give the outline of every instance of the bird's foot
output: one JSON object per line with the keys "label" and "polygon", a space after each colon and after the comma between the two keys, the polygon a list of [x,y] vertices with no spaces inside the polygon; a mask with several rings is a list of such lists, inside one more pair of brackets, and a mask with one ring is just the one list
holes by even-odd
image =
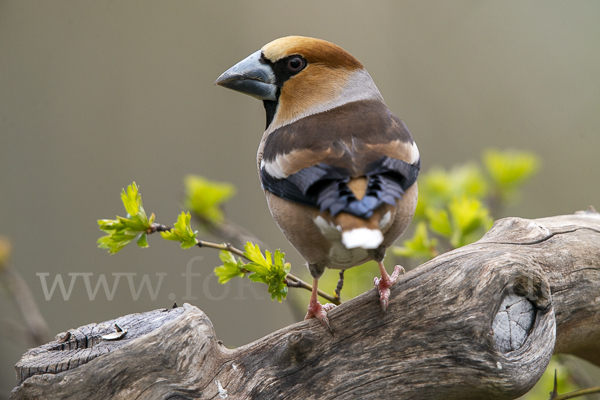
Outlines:
{"label": "bird's foot", "polygon": [[305,320],[312,318],[318,319],[323,325],[327,327],[329,331],[333,334],[333,332],[328,320],[327,313],[329,311],[335,307],[335,305],[331,303],[327,303],[322,306],[317,300],[315,303],[311,302],[308,307],[308,311],[305,317]]}
{"label": "bird's foot", "polygon": [[374,278],[374,284],[378,289],[380,297],[380,301],[383,312],[385,313],[387,309],[389,302],[390,292],[391,294],[390,288],[398,279],[401,272],[404,273],[405,271],[403,267],[399,265],[394,267],[394,271],[390,277],[384,269],[383,271],[382,278]]}

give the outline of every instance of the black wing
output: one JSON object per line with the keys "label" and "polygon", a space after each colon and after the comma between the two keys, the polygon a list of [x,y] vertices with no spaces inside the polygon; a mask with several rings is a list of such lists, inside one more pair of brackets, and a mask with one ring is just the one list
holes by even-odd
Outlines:
{"label": "black wing", "polygon": [[361,218],[369,218],[378,207],[385,203],[395,205],[397,199],[400,199],[406,190],[416,182],[420,167],[420,160],[414,164],[409,164],[403,161],[384,156],[367,167],[365,174],[368,180],[366,194],[361,200],[357,199],[347,185],[351,178],[350,171],[346,169],[332,166],[323,163],[303,169],[284,179],[273,178],[263,167],[261,171],[262,185],[264,189],[269,191],[281,198],[298,203],[319,208],[321,212],[327,210],[334,216],[343,211]]}

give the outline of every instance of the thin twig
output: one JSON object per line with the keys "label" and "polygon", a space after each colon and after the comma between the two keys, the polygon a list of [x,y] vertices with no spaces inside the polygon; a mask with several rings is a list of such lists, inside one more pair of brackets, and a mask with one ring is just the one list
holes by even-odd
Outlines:
{"label": "thin twig", "polygon": [[251,232],[244,228],[227,219],[224,219],[218,223],[213,222],[199,214],[193,212],[192,214],[197,222],[199,222],[208,233],[221,239],[227,243],[231,243],[235,246],[242,247],[248,242],[258,244],[263,248],[267,248],[266,244]]}
{"label": "thin twig", "polygon": [[[211,248],[230,252],[249,261],[252,261],[245,256],[243,251],[239,250],[229,243],[221,243],[223,244],[199,240],[197,246]],[[286,277],[286,284],[290,287],[297,287],[312,291],[312,286],[294,275],[288,273]],[[332,303],[337,305],[341,304],[339,299],[319,289],[317,292],[319,296]],[[171,230],[170,227],[160,224],[153,223],[148,233],[151,233]],[[289,285],[291,281],[292,285]]]}
{"label": "thin twig", "polygon": [[600,386],[596,387],[584,389],[583,389],[575,391],[560,395],[552,396],[551,395],[550,400],[564,400],[573,398],[578,397],[584,395],[591,394],[600,393]]}
{"label": "thin twig", "polygon": [[343,287],[344,281],[344,270],[340,270],[339,275],[339,279],[336,287],[334,291],[335,293],[336,298],[341,302],[341,291]]}
{"label": "thin twig", "polygon": [[[566,355],[558,355],[555,357],[557,361],[568,369],[570,373],[570,377],[577,386],[581,388],[593,387],[597,386],[598,381],[590,377],[586,370],[582,368],[582,366],[573,359],[573,356]],[[593,399],[600,400],[600,394],[597,395],[589,396],[591,400]]]}
{"label": "thin twig", "polygon": [[15,301],[19,308],[25,322],[28,339],[30,344],[37,346],[48,342],[50,338],[49,329],[45,320],[42,316],[36,303],[32,293],[27,284],[15,268],[7,264],[0,264],[0,282],[2,282],[11,296]]}
{"label": "thin twig", "polygon": [[[263,248],[267,248],[266,244],[257,237],[251,232],[227,219],[217,224],[205,218],[201,215],[197,213],[192,213],[196,220],[211,234],[225,240],[227,248],[213,247],[213,243],[201,241],[198,247],[209,247],[229,251],[239,256],[247,259],[240,250],[236,249],[232,243],[234,243],[241,247],[248,242],[258,244]],[[289,273],[286,278],[286,283],[288,287],[302,288],[307,290],[312,291],[312,285]],[[338,296],[332,296],[318,289],[319,296],[337,305],[342,304]]]}
{"label": "thin twig", "polygon": [[156,223],[152,223],[150,227],[146,232],[147,234],[151,234],[157,232],[167,232],[171,230],[172,228],[168,226]]}
{"label": "thin twig", "polygon": [[229,243],[225,243],[221,244],[205,241],[199,240],[197,246],[199,247],[203,247],[212,248],[220,250],[228,251],[239,256],[244,258],[250,261],[244,254],[244,252],[236,248],[232,245]]}
{"label": "thin twig", "polygon": [[[299,278],[293,275],[288,273],[286,278],[286,282],[289,287],[300,287],[310,291],[312,291],[313,287]],[[333,296],[319,289],[318,288],[317,292],[319,296],[332,303],[336,305],[341,305],[340,299]],[[290,280],[293,283],[290,286]]]}
{"label": "thin twig", "polygon": [[[236,248],[229,243],[220,244],[211,242],[203,241],[199,241],[198,246],[212,248],[220,250],[228,251],[245,259],[249,261],[252,261],[245,256],[244,252]],[[312,291],[312,285],[309,284],[297,277],[292,274],[288,273],[286,277],[286,284],[290,287],[295,287],[302,288],[307,290]],[[341,304],[340,301],[333,296],[326,293],[319,289],[317,292],[319,296],[337,305]],[[291,286],[289,285],[290,281],[293,282]]]}
{"label": "thin twig", "polygon": [[[245,259],[251,261],[245,256],[244,252],[236,248],[229,243],[220,244],[206,241],[198,241],[198,247],[205,247],[212,248],[220,250],[228,251]],[[305,282],[299,278],[289,273],[288,273],[286,277],[286,284],[290,287],[296,287],[303,288],[307,290],[312,291],[312,285]],[[341,304],[339,299],[322,291],[321,289],[316,292],[323,298],[337,305]],[[290,286],[290,280],[293,283]]]}

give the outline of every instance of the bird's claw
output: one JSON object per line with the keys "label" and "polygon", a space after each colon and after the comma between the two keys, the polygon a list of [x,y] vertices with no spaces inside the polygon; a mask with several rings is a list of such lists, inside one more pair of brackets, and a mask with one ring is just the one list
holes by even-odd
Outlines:
{"label": "bird's claw", "polygon": [[321,305],[317,300],[316,304],[309,304],[307,313],[305,317],[305,321],[311,318],[317,318],[333,335],[333,331],[331,327],[327,316],[327,312],[336,307],[333,303],[328,303]]}
{"label": "bird's claw", "polygon": [[398,279],[401,272],[404,273],[405,271],[403,267],[399,265],[394,267],[394,271],[391,276],[386,274],[380,278],[374,278],[374,284],[378,289],[380,297],[380,301],[383,312],[385,313],[389,304],[389,298],[391,293],[390,288]]}

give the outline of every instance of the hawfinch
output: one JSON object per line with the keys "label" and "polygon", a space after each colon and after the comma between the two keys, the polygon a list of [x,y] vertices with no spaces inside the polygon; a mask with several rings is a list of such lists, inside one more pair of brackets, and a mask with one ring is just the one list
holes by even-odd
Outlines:
{"label": "hawfinch", "polygon": [[417,178],[420,168],[419,151],[405,124],[390,111],[370,75],[359,61],[340,47],[327,41],[307,37],[291,36],[272,41],[222,74],[214,84],[247,94],[263,101],[266,112],[266,128],[259,146],[257,159],[260,179],[271,214],[287,238],[307,262],[313,281],[312,293],[306,318],[317,318],[330,329],[327,312],[333,305],[321,305],[317,300],[318,280],[326,268],[344,270],[374,259],[378,264],[383,278],[375,280],[384,312],[388,304],[391,285],[397,280],[401,267],[397,266],[390,277],[383,264],[386,248],[393,244],[409,225],[417,203]]}

